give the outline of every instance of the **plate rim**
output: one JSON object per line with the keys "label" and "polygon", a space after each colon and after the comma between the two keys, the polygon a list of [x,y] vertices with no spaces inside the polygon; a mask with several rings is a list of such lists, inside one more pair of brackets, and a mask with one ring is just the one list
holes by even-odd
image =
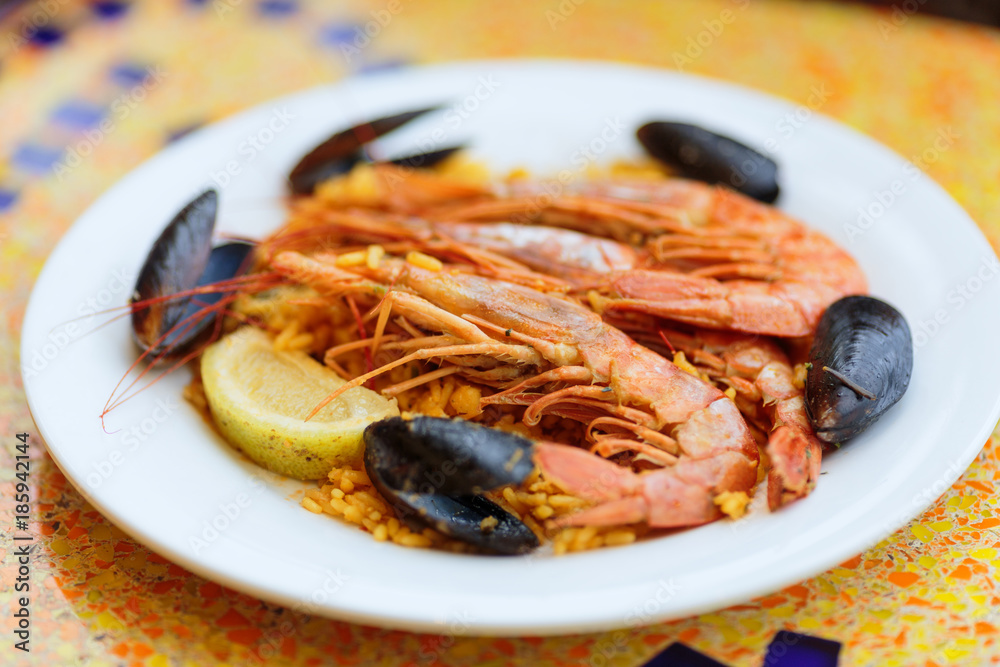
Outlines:
{"label": "plate rim", "polygon": [[[718,78],[687,74],[655,67],[597,60],[524,59],[481,60],[415,67],[320,85],[261,102],[197,130],[183,140],[162,149],[132,169],[97,198],[59,240],[36,280],[36,287],[52,268],[51,259],[71,240],[78,221],[107,198],[113,198],[121,186],[153,164],[168,159],[187,142],[197,142],[223,124],[236,122],[266,105],[279,104],[326,90],[334,91],[349,85],[368,86],[371,82],[396,77],[418,77],[427,72],[468,71],[524,66],[598,68],[610,71],[638,71],[660,77],[684,80],[756,97],[769,103],[794,104],[791,100]],[[145,546],[200,576],[269,601],[291,607],[301,604],[301,600],[279,589],[247,584],[244,580],[204,564],[159,539],[154,532],[124,520],[112,507],[106,506],[67,470],[57,453],[47,446],[48,451],[59,469],[88,502],[112,522]],[[783,576],[761,589],[708,599],[702,605],[691,605],[680,611],[655,615],[649,622],[654,623],[722,608],[783,587],[823,572],[858,552],[853,544],[849,547],[831,548],[820,561],[825,564],[818,571],[816,563],[788,568]],[[605,616],[583,623],[554,621],[543,627],[513,624],[474,625],[472,634],[509,636],[545,634],[550,635],[607,630],[622,627],[620,618],[609,619]],[[354,609],[339,609],[324,606],[316,610],[319,614],[347,621],[421,632],[441,632],[441,622],[395,614],[372,614]],[[34,418],[39,398],[33,396],[30,383],[24,375],[29,341],[23,334],[43,306],[39,305],[39,292],[34,287],[23,317],[21,347],[22,381],[35,426],[48,444],[47,427]],[[977,447],[972,442],[962,450],[958,462],[964,472],[980,452],[995,428],[1000,412],[1000,395],[995,395],[990,412],[976,432]],[[895,520],[869,530],[862,552],[922,513],[937,500],[936,494],[921,504],[913,504]],[[943,188],[928,176],[922,187],[930,188],[961,212],[985,250],[993,252],[981,228]],[[900,158],[894,151],[843,122],[817,114],[822,120],[850,133],[871,149]],[[954,485],[954,479],[944,490]]]}

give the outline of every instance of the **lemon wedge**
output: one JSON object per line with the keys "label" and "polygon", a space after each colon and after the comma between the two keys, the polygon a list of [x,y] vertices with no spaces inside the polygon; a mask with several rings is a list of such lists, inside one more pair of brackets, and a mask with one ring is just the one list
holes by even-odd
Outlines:
{"label": "lemon wedge", "polygon": [[215,424],[227,440],[258,464],[277,473],[301,479],[325,478],[333,466],[360,465],[363,450],[362,433],[367,425],[377,420],[399,414],[396,402],[363,387],[352,388],[327,405],[308,422],[304,419],[325,397],[345,383],[339,376],[303,352],[274,350],[272,341],[266,333],[253,327],[243,327],[208,347],[201,357],[201,371],[204,389]]}

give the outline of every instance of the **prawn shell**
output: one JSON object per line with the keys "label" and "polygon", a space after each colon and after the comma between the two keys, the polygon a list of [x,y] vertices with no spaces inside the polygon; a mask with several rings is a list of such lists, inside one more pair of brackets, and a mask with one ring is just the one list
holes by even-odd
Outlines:
{"label": "prawn shell", "polygon": [[[498,451],[510,455],[511,447],[533,446],[531,442],[510,434],[456,420],[422,417],[409,420],[396,417],[374,422],[364,432],[365,449],[364,460],[366,472],[377,490],[394,508],[398,516],[411,527],[418,530],[428,525],[446,536],[501,554],[523,554],[540,546],[537,537],[522,521],[479,494],[490,484],[492,488],[523,480],[533,467],[530,456],[507,469],[501,464],[499,471],[493,470]],[[483,521],[491,517],[497,521],[493,528],[483,528]]]}
{"label": "prawn shell", "polygon": [[[858,435],[878,419],[902,397],[908,386],[912,370],[913,349],[910,329],[903,315],[891,305],[870,296],[848,296],[832,304],[821,318],[809,356],[811,365],[806,378],[805,398],[808,417],[818,438],[828,443],[840,443]],[[845,384],[823,367],[834,369],[862,388],[875,395],[874,399],[866,397]]]}
{"label": "prawn shell", "polygon": [[131,316],[134,340],[141,349],[150,350],[164,333],[174,327],[183,317],[192,296],[186,296],[158,301],[136,308],[136,303],[191,290],[197,285],[208,264],[211,253],[211,241],[218,209],[218,193],[210,188],[188,203],[170,222],[154,244],[139,273],[130,302],[133,306]]}
{"label": "prawn shell", "polygon": [[685,177],[713,184],[722,184],[764,203],[773,203],[778,197],[780,190],[777,179],[777,163],[753,149],[735,140],[694,125],[674,122],[654,121],[641,126],[636,136],[647,152],[655,158],[680,171]]}

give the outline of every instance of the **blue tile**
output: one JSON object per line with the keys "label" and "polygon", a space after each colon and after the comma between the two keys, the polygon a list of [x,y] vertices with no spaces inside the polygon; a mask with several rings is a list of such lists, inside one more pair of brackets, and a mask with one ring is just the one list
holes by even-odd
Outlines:
{"label": "blue tile", "polygon": [[298,3],[293,0],[260,0],[257,6],[258,12],[264,16],[283,17],[293,14],[298,11]]}
{"label": "blue tile", "polygon": [[356,30],[360,27],[356,24],[349,24],[338,23],[328,25],[322,28],[320,32],[320,40],[321,44],[337,47],[341,44],[348,44],[352,43],[356,36]]}
{"label": "blue tile", "polygon": [[769,646],[764,662],[764,667],[837,667],[841,643],[808,635],[781,630],[777,633]]}
{"label": "blue tile", "polygon": [[674,642],[642,667],[726,667],[726,665],[708,657],[701,653],[679,642]]}
{"label": "blue tile", "polygon": [[106,112],[102,107],[82,102],[70,101],[59,107],[52,114],[52,121],[76,130],[91,128],[99,124]]}
{"label": "blue tile", "polygon": [[148,75],[148,71],[146,66],[126,63],[122,63],[112,67],[110,74],[110,78],[116,83],[124,87],[129,87],[138,85],[144,82]]}
{"label": "blue tile", "polygon": [[37,28],[31,35],[29,39],[33,43],[39,46],[48,47],[53,45],[62,40],[63,36],[62,31],[52,26],[45,25]]}
{"label": "blue tile", "polygon": [[16,201],[19,193],[13,191],[0,188],[0,212],[6,211],[12,207]]}
{"label": "blue tile", "polygon": [[130,8],[127,3],[114,0],[100,0],[91,5],[91,9],[98,18],[105,19],[112,19],[117,18],[124,14]]}
{"label": "blue tile", "polygon": [[63,149],[31,144],[23,144],[16,149],[12,158],[12,163],[16,166],[27,171],[42,173],[50,171],[63,155]]}

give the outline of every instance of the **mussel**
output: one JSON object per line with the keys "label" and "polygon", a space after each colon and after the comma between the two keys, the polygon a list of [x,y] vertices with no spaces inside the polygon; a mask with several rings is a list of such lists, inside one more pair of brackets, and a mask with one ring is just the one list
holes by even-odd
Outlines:
{"label": "mussel", "polygon": [[654,121],[645,124],[638,129],[637,138],[651,156],[680,171],[683,176],[713,184],[720,183],[764,203],[773,203],[779,195],[776,163],[755,150],[735,140],[694,125],[674,122]]}
{"label": "mussel", "polygon": [[210,188],[188,203],[171,221],[154,244],[139,274],[130,300],[133,338],[150,360],[170,360],[188,353],[210,333],[218,317],[218,311],[210,309],[227,293],[223,289],[192,294],[195,288],[209,286],[242,274],[250,268],[250,255],[254,247],[251,243],[235,241],[212,248],[212,237],[218,209],[218,194]]}
{"label": "mussel", "polygon": [[[347,173],[358,163],[371,161],[365,149],[370,142],[397,129],[415,119],[437,109],[433,107],[403,113],[366,122],[336,133],[318,145],[298,162],[289,175],[289,184],[292,194],[305,195],[311,194],[319,183],[337,175]],[[429,168],[442,161],[462,147],[456,146],[393,159],[385,161],[394,164],[416,168]]]}
{"label": "mussel", "polygon": [[818,438],[829,443],[841,443],[858,435],[879,418],[902,397],[907,388],[912,371],[913,351],[910,329],[903,315],[889,304],[870,296],[848,296],[837,301],[828,308],[820,320],[810,353],[810,361],[805,390],[807,413]]}
{"label": "mussel", "polygon": [[522,482],[533,470],[533,442],[519,436],[458,419],[419,417],[408,419],[395,417],[372,423],[364,432],[366,472],[377,490],[395,509],[400,518],[413,528],[418,529],[429,526],[448,536],[500,554],[524,554],[540,546],[537,537],[524,523],[481,495],[484,491]]}

